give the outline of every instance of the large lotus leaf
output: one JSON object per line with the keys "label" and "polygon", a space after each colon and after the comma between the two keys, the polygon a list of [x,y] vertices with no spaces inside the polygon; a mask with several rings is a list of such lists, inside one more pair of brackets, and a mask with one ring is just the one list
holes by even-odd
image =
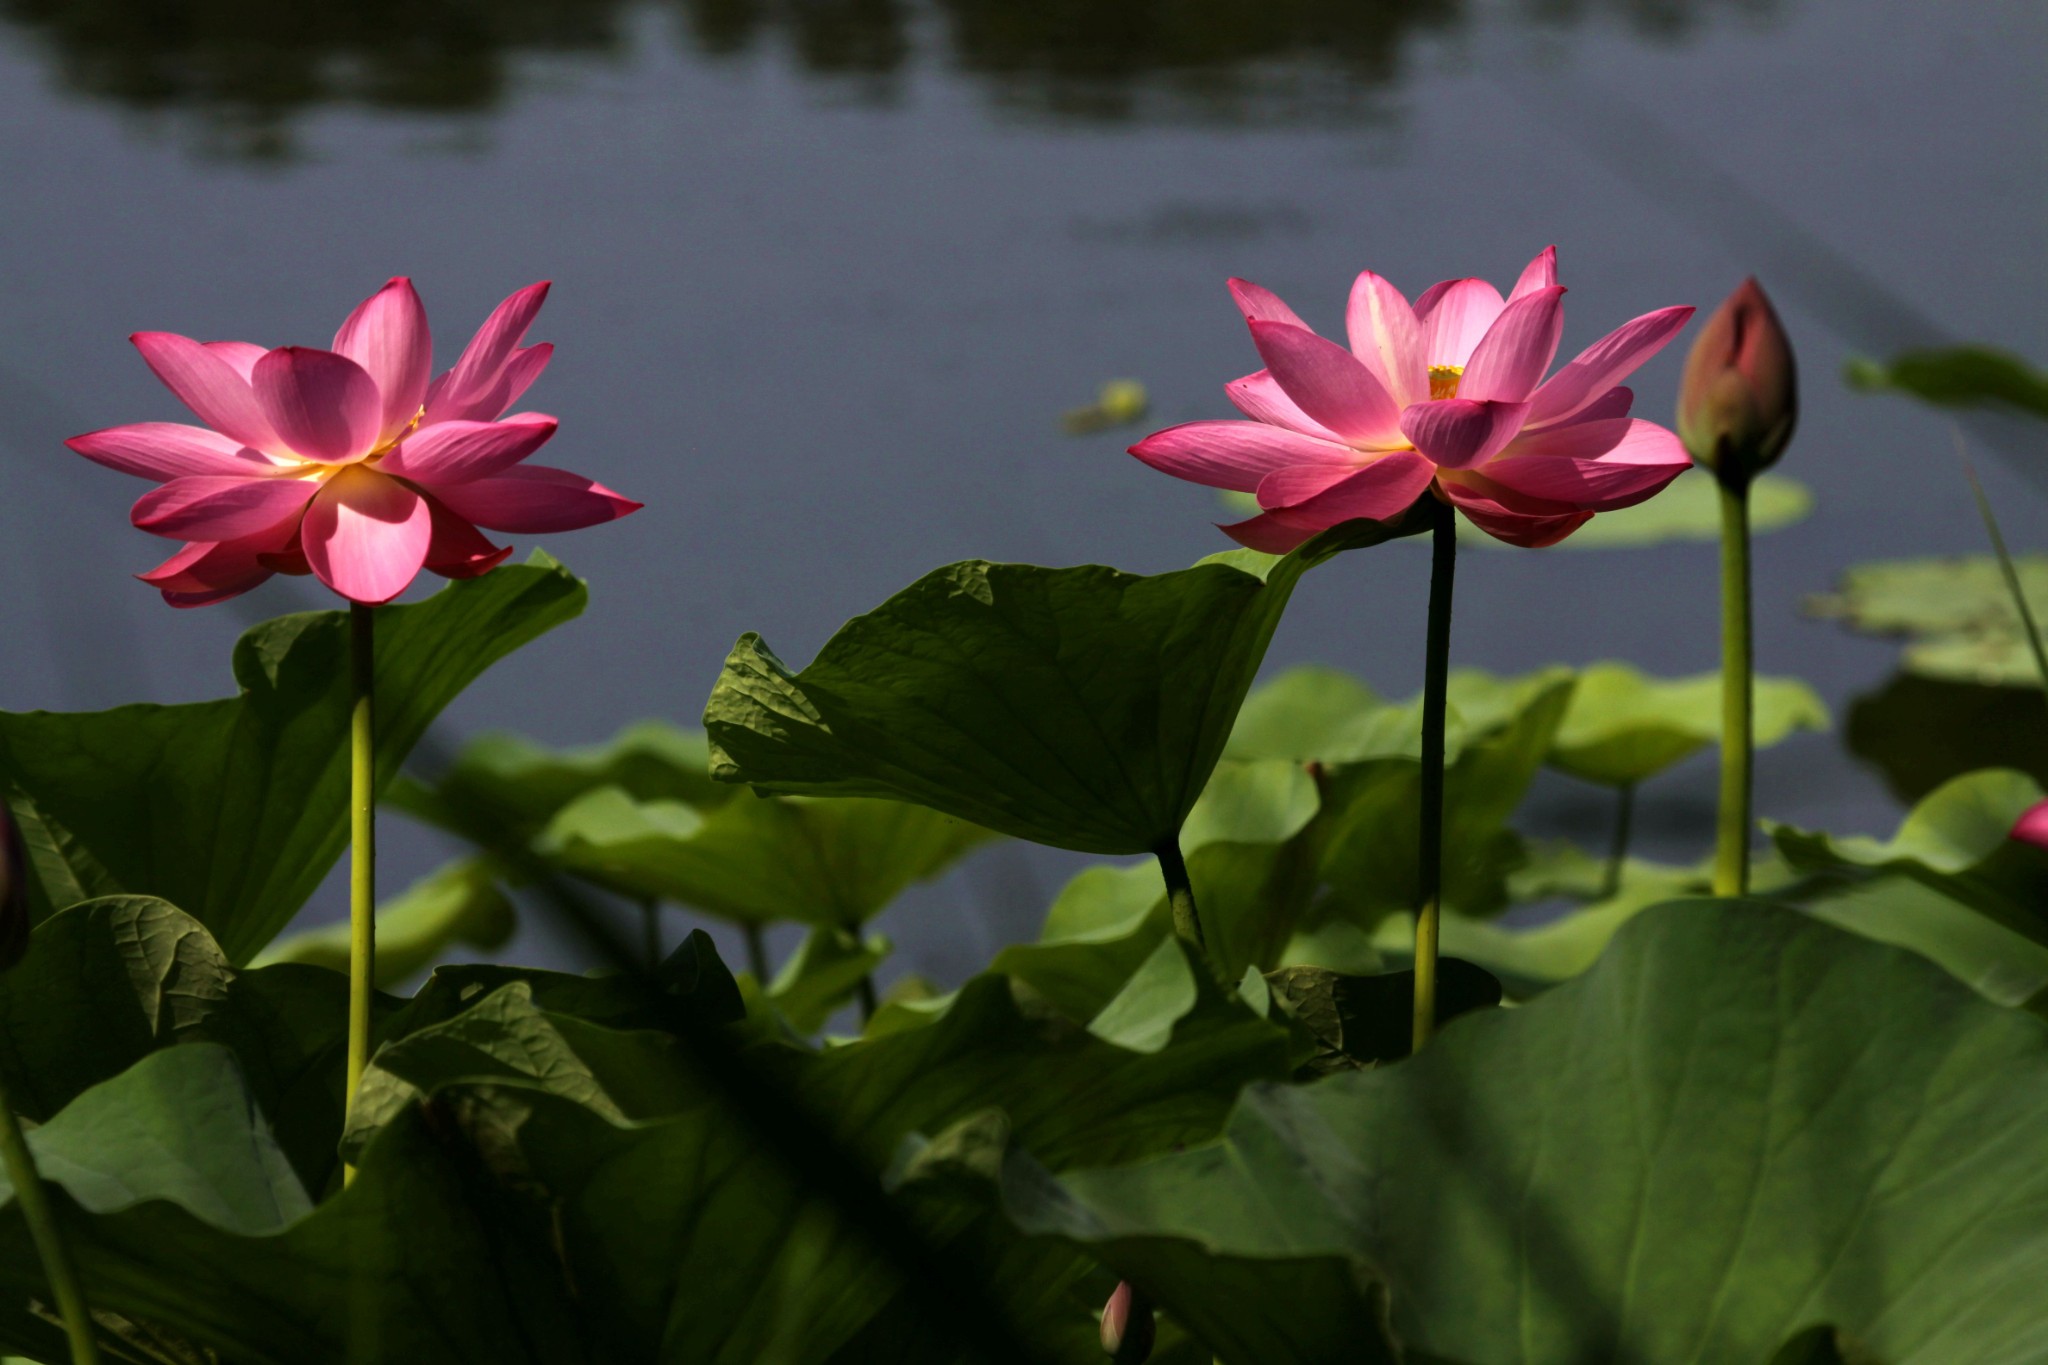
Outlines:
{"label": "large lotus leaf", "polygon": [[[111,1079],[154,1051],[192,1042],[215,1042],[233,1049],[249,1087],[309,1188],[319,1191],[337,1173],[334,1145],[341,1126],[347,1009],[345,978],[323,969],[291,964],[237,971],[198,922],[163,901],[143,897],[118,897],[81,903],[41,922],[21,963],[0,977],[0,1064],[11,1100],[25,1117],[44,1122],[90,1087]],[[380,1023],[388,1019],[397,1003],[381,996],[375,1005]]]}
{"label": "large lotus leaf", "polygon": [[2013,685],[1992,686],[1899,672],[1880,688],[1852,700],[1844,724],[1844,741],[1852,754],[1879,769],[1892,796],[1905,803],[1917,802],[1944,783],[1967,772],[1992,767],[2015,767],[2048,784],[2048,713],[2037,678]]}
{"label": "large lotus leaf", "polygon": [[1761,1362],[1806,1328],[1831,1325],[1889,1365],[2020,1365],[2048,1354],[2048,1302],[2033,1289],[2048,1266],[2048,1189],[2038,1137],[2048,1113],[2048,1030],[2035,1017],[1987,1004],[1915,956],[1755,903],[1689,901],[1653,909],[1625,928],[1593,971],[1520,1009],[1484,1012],[1453,1024],[1421,1055],[1396,1067],[1340,1074],[1311,1087],[1253,1087],[1218,1143],[1129,1166],[1050,1175],[1013,1149],[1001,1163],[1002,1199],[1022,1228],[1087,1248],[1120,1274],[1136,1278],[1232,1363],[1348,1358],[1334,1339],[1288,1355],[1265,1349],[1267,1325],[1369,1316],[1375,1297],[1356,1285],[1372,1266],[1386,1277],[1396,1334],[1417,1353],[1492,1364]]}
{"label": "large lotus leaf", "polygon": [[[169,900],[206,925],[233,962],[247,962],[290,921],[346,846],[349,775],[348,621],[345,612],[321,612],[282,617],[246,632],[233,651],[237,697],[195,704],[127,706],[104,712],[0,714],[0,787],[23,829],[49,910],[101,895],[150,894]],[[582,610],[584,585],[544,555],[531,562],[451,585],[423,603],[379,608],[376,618],[378,782],[387,783],[438,713],[490,664]]]}
{"label": "large lotus leaf", "polygon": [[[376,913],[376,984],[385,990],[425,970],[458,944],[488,951],[503,947],[516,929],[516,911],[487,864],[478,859],[459,859],[429,874],[392,900],[378,906]],[[347,974],[350,956],[350,926],[344,921],[277,939],[257,957],[255,965],[301,963]]]}
{"label": "large lotus leaf", "polygon": [[[218,1359],[238,1365],[342,1365],[367,1360],[444,1362],[448,1365],[578,1365],[595,1359],[583,1347],[572,1297],[546,1247],[546,1213],[508,1198],[480,1154],[490,1144],[461,1140],[478,1106],[404,1110],[366,1154],[355,1182],[312,1210],[225,1049],[198,1043],[163,1050],[83,1095],[30,1138],[44,1171],[81,1209],[66,1220],[67,1236],[97,1312],[116,1315],[179,1347],[172,1359]],[[0,1210],[0,1298],[50,1297],[22,1220],[9,1208]],[[25,1349],[29,1340],[6,1340],[0,1347]]]}
{"label": "large lotus leaf", "polygon": [[[1721,678],[1718,673],[1671,679],[1654,679],[1625,664],[1605,661],[1581,669],[1577,689],[1554,739],[1548,764],[1585,780],[1612,786],[1628,786],[1644,781],[1720,739]],[[1829,722],[1827,707],[1808,685],[1795,679],[1759,677],[1754,680],[1753,742],[1758,749],[1776,744],[1796,731],[1825,729]]]}
{"label": "large lotus leaf", "polygon": [[[1610,896],[1594,895],[1553,919],[1526,928],[1451,913],[1441,920],[1439,946],[1444,954],[1468,960],[1498,977],[1513,997],[1526,998],[1579,975],[1594,964],[1615,934],[1641,911],[1681,896],[1706,892],[1710,879],[1702,869],[1671,866],[1634,858],[1628,859],[1619,889]],[[1413,953],[1413,917],[1394,914],[1380,925],[1373,942],[1384,957],[1405,963]],[[1513,879],[1520,883],[1530,869],[1526,868]]]}
{"label": "large lotus leaf", "polygon": [[[1871,562],[1853,567],[1844,574],[1837,592],[1808,599],[1810,614],[1841,621],[1867,634],[1905,636],[1908,642],[1901,662],[1906,671],[1924,676],[1994,686],[2035,687],[2042,681],[1999,561],[1990,555],[1947,559],[1931,558]],[[2036,620],[2048,619],[2048,554],[2014,555],[2012,565]]]}
{"label": "large lotus leaf", "polygon": [[[1458,711],[1461,742],[1445,771],[1443,892],[1445,904],[1471,916],[1492,913],[1506,905],[1506,878],[1525,858],[1522,841],[1507,825],[1549,749],[1573,693],[1574,677],[1566,670],[1549,670],[1522,679],[1496,680],[1469,671],[1454,675],[1450,699]],[[1418,905],[1420,776],[1419,737],[1403,739],[1401,755],[1348,764],[1333,771],[1324,800],[1331,819],[1321,854],[1321,878],[1330,888],[1336,913],[1365,925]]]}
{"label": "large lotus leaf", "polygon": [[638,802],[621,787],[594,788],[559,811],[536,841],[536,850],[556,865],[628,895],[678,902],[743,924],[788,920],[844,928],[854,928],[887,907],[907,886],[939,874],[988,836],[988,831],[920,805],[873,799],[783,797],[731,800],[706,811],[674,801]]}
{"label": "large lotus leaf", "polygon": [[1059,569],[969,561],[933,572],[877,609],[846,624],[802,673],[793,673],[753,634],[736,644],[706,709],[716,776],[783,793],[894,798],[923,804],[995,830],[1052,845],[1103,854],[1151,853],[1171,842],[1209,777],[1283,610],[1302,573],[1340,551],[1383,541],[1408,529],[1357,521],[1322,534],[1282,559],[1236,551],[1185,570],[1145,578],[1097,566]]}
{"label": "large lotus leaf", "polygon": [[695,1024],[723,1025],[741,1020],[747,1011],[738,986],[703,930],[693,930],[650,975],[628,976],[611,973],[571,974],[523,967],[485,964],[448,965],[436,970],[421,989],[382,1027],[385,1038],[400,1038],[458,1017],[485,996],[515,983],[525,985],[539,1009],[617,1030],[662,1030],[675,1026],[679,1011]]}
{"label": "large lotus leaf", "polygon": [[709,773],[709,746],[702,732],[652,720],[634,723],[605,744],[555,751],[514,735],[489,734],[468,742],[449,769],[428,783],[402,776],[388,791],[387,802],[427,822],[465,834],[473,832],[482,816],[525,836],[538,832],[564,805],[599,787],[618,787],[639,802],[676,801],[699,807],[718,805],[735,794],[732,787],[714,782]]}
{"label": "large lotus leaf", "polygon": [[[1220,762],[1184,827],[1182,840],[1214,976],[1234,983],[1248,967],[1270,968],[1311,899],[1315,875],[1313,851],[1306,833],[1321,806],[1316,784],[1301,765],[1289,759],[1225,760]],[[1007,946],[991,967],[1026,983],[1077,1022],[1093,1019],[1125,985],[1173,927],[1159,866],[1149,860],[1128,866],[1094,866],[1081,871],[1056,897],[1037,943]]]}
{"label": "large lotus leaf", "polygon": [[1225,757],[1243,760],[1288,759],[1298,762],[1330,761],[1355,749],[1362,742],[1353,735],[1362,722],[1388,706],[1371,688],[1351,675],[1323,665],[1305,665],[1286,670],[1252,690],[1241,708],[1225,750]]}
{"label": "large lotus leaf", "polygon": [[877,935],[863,939],[846,929],[818,925],[810,930],[795,952],[786,960],[767,989],[767,999],[796,1033],[807,1038],[820,1032],[834,1014],[854,1000],[864,982],[872,983],[872,974],[893,948],[889,938]]}
{"label": "large lotus leaf", "polygon": [[1852,882],[1891,873],[1911,877],[2036,942],[2048,945],[2048,854],[2008,837],[2018,815],[2043,798],[2042,788],[2031,777],[2008,769],[1991,769],[1953,779],[1929,795],[1907,814],[1893,840],[1882,841],[1862,836],[1833,836],[1782,825],[1767,826],[1780,853],[1793,870]]}
{"label": "large lotus leaf", "polygon": [[2016,355],[1990,347],[1970,345],[1904,353],[1883,364],[1860,358],[1850,360],[1845,375],[1851,386],[1868,391],[1890,390],[1904,393],[1931,404],[1947,407],[1994,406],[2003,405],[2039,417],[2048,417],[2048,377]]}
{"label": "large lotus leaf", "polygon": [[[604,1358],[651,1358],[699,1361],[864,1359],[833,1352],[892,1306],[900,1287],[863,1240],[818,1213],[748,1130],[702,1095],[672,1041],[656,1034],[614,1032],[543,1013],[512,986],[380,1052],[377,1066],[399,1072],[411,1091],[454,1100],[485,1083],[520,1112],[514,1121],[518,1181],[550,1198],[568,1277],[581,1288]],[[1148,1154],[1213,1133],[1238,1086],[1285,1070],[1285,1034],[1217,995],[1177,1023],[1170,1046],[1146,1054],[1115,1047],[1066,1025],[1021,1014],[1001,977],[970,982],[950,1010],[928,1025],[811,1054],[769,1043],[749,1053],[760,1074],[779,1080],[879,1171],[905,1134],[943,1127],[989,1103],[1001,1104],[1056,1164],[1098,1159],[1092,1153]],[[1051,1283],[997,1286],[1007,1292],[1042,1296],[1078,1272],[1064,1259]],[[987,1235],[951,1213],[930,1229],[941,1240]],[[949,1359],[893,1353],[889,1359]],[[413,1110],[394,1108],[394,1124]]]}
{"label": "large lotus leaf", "polygon": [[2048,1014],[2048,947],[1987,916],[1948,885],[1901,873],[1835,877],[1821,872],[1779,893],[1814,917],[1865,937],[1906,948],[1925,956],[1992,1001]]}

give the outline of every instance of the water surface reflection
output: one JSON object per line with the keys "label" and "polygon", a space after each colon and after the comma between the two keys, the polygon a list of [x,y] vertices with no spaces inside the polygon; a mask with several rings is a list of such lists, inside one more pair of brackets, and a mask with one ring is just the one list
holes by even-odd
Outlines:
{"label": "water surface reflection", "polygon": [[[144,112],[173,116],[202,150],[268,159],[293,155],[295,119],[321,104],[354,104],[415,114],[451,114],[495,109],[518,89],[523,67],[540,57],[619,61],[645,33],[684,43],[707,60],[777,59],[857,100],[885,101],[900,96],[904,79],[924,66],[966,74],[997,110],[1029,116],[1100,122],[1327,123],[1370,119],[1384,112],[1381,93],[1406,75],[1420,39],[1453,34],[1486,7],[1467,0],[667,0],[334,0],[280,6],[263,0],[0,0],[0,19],[29,35],[67,88]],[[1768,16],[1781,0],[1517,0],[1510,15],[1540,29],[1609,22],[1651,39],[1680,39],[1719,15]]]}

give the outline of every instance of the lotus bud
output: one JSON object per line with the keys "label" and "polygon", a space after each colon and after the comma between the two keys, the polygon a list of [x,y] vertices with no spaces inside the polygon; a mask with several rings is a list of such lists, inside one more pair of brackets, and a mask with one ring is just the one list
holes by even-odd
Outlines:
{"label": "lotus bud", "polygon": [[29,866],[26,849],[19,829],[12,819],[4,802],[0,802],[0,972],[9,969],[19,961],[27,948],[30,930],[28,887]]}
{"label": "lotus bud", "polygon": [[1149,1303],[1134,1290],[1129,1281],[1119,1283],[1107,1302],[1102,1314],[1100,1340],[1104,1352],[1117,1365],[1137,1365],[1149,1359],[1154,1345],[1156,1326]]}
{"label": "lotus bud", "polygon": [[1797,415],[1796,369],[1791,346],[1777,315],[1755,279],[1746,279],[1708,320],[1689,352],[1682,378],[1677,417],[1679,438],[1695,461],[1713,471],[1724,484],[1739,488],[1778,460],[1792,435]]}
{"label": "lotus bud", "polygon": [[2011,839],[2048,850],[2048,801],[2043,801],[2030,807],[2018,817],[2010,832]]}

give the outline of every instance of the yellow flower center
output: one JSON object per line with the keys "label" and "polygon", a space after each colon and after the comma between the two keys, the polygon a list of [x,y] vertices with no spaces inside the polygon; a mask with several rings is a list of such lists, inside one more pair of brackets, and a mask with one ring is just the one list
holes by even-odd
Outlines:
{"label": "yellow flower center", "polygon": [[1428,368],[1431,400],[1441,400],[1455,398],[1465,367],[1454,365],[1435,365]]}

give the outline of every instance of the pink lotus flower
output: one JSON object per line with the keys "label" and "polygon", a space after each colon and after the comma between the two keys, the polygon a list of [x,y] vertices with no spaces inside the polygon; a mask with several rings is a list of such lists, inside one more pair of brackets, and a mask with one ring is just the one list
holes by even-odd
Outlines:
{"label": "pink lotus flower", "polygon": [[622,517],[642,506],[567,470],[521,464],[555,432],[556,419],[533,412],[502,416],[547,366],[553,346],[520,344],[549,289],[546,281],[517,291],[494,310],[451,369],[431,381],[431,345],[425,311],[409,279],[398,276],[358,307],[341,326],[330,350],[291,346],[270,350],[245,342],[202,343],[170,333],[142,332],[131,338],[153,371],[206,425],[148,422],[95,431],[66,442],[73,451],[99,463],[161,484],[136,502],[131,517],[138,528],[188,543],[143,579],[175,607],[199,607],[244,593],[277,573],[314,574],[337,593],[358,603],[381,604],[401,594],[423,567],[451,579],[481,576],[512,552],[487,540],[479,528],[522,534],[566,531]]}
{"label": "pink lotus flower", "polygon": [[1226,394],[1249,421],[1197,421],[1154,433],[1129,451],[1148,465],[1195,483],[1256,494],[1263,515],[1221,529],[1250,548],[1282,554],[1322,530],[1352,518],[1394,518],[1432,489],[1488,534],[1514,545],[1539,547],[1560,541],[1600,511],[1632,506],[1657,493],[1690,464],[1671,431],[1628,416],[1633,394],[1619,382],[1662,347],[1695,311],[1675,306],[1638,317],[1597,342],[1544,381],[1561,336],[1563,288],[1556,283],[1555,248],[1547,248],[1528,265],[1507,298],[1481,279],[1437,283],[1412,305],[1393,285],[1369,271],[1360,274],[1349,296],[1349,350],[1317,335],[1275,295],[1243,280],[1229,281],[1266,368],[1226,386]]}
{"label": "pink lotus flower", "polygon": [[2030,807],[2018,817],[2010,832],[2011,839],[2048,850],[2048,801],[2043,801]]}

